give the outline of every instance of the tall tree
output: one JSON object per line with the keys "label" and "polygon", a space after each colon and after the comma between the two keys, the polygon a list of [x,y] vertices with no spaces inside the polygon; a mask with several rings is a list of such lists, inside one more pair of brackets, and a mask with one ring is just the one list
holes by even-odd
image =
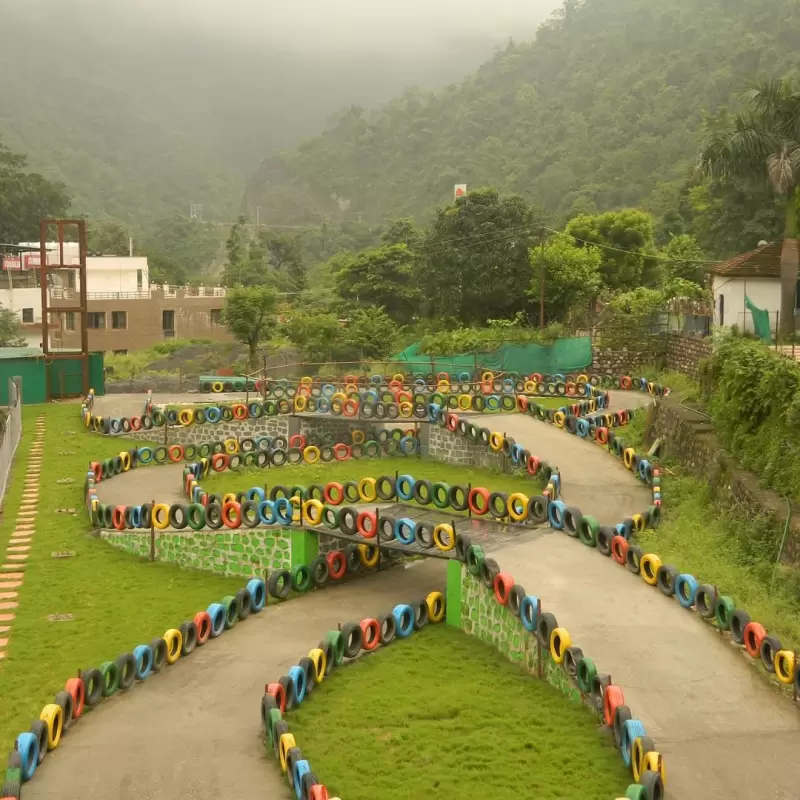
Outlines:
{"label": "tall tree", "polygon": [[428,315],[449,311],[465,325],[481,325],[492,319],[509,318],[529,308],[529,300],[523,288],[530,285],[531,274],[528,253],[540,229],[541,213],[518,196],[501,197],[495,189],[479,189],[459,198],[450,206],[438,209],[435,220],[422,245],[418,274],[418,280],[428,299]]}
{"label": "tall tree", "polygon": [[683,233],[673,236],[664,248],[662,254],[665,258],[663,265],[663,272],[667,279],[679,278],[690,281],[700,285],[703,283],[703,277],[707,267],[704,263],[708,258],[693,235]]}
{"label": "tall tree", "polygon": [[46,180],[41,174],[27,171],[27,160],[25,156],[13,153],[0,140],[0,242],[13,243],[24,241],[38,240],[40,219],[46,218],[63,217],[70,206],[70,199],[63,184]]}
{"label": "tall tree", "polygon": [[698,159],[698,169],[701,175],[714,179],[730,179],[738,177],[757,178],[769,183],[775,195],[781,199],[784,213],[783,239],[781,254],[781,299],[780,328],[783,333],[793,333],[795,323],[795,301],[798,272],[797,188],[800,177],[800,93],[789,80],[777,79],[760,85],[745,94],[746,109],[731,119],[723,115],[712,120]]}
{"label": "tall tree", "polygon": [[22,334],[22,330],[20,324],[20,318],[11,310],[0,306],[0,347],[16,347],[25,346],[26,342]]}
{"label": "tall tree", "polygon": [[581,215],[571,220],[565,228],[565,233],[575,238],[578,244],[588,247],[597,246],[602,252],[600,271],[604,284],[611,289],[625,291],[644,284],[654,285],[658,279],[657,262],[653,257],[655,252],[654,237],[654,221],[651,215],[638,209],[626,209],[591,215]]}
{"label": "tall tree", "polygon": [[355,255],[343,254],[338,261],[340,268],[335,276],[337,293],[344,300],[362,307],[383,307],[388,315],[398,324],[408,324],[418,309],[419,294],[416,287],[414,269],[416,258],[406,244],[395,244],[364,251]]}
{"label": "tall tree", "polygon": [[107,218],[94,221],[90,220],[87,225],[88,247],[89,252],[97,252],[103,255],[110,255],[123,256],[128,254],[129,250],[131,233],[129,228],[124,222],[111,218]]}
{"label": "tall tree", "polygon": [[294,293],[303,291],[307,288],[308,282],[302,242],[300,237],[268,230],[260,231],[259,238],[268,255],[268,262],[275,275],[275,282],[285,291]]}
{"label": "tall tree", "polygon": [[235,338],[248,346],[250,368],[255,370],[258,366],[257,359],[259,343],[265,338],[267,333],[275,324],[275,311],[277,304],[277,296],[273,289],[262,287],[245,287],[233,289],[228,293],[224,310],[224,321]]}
{"label": "tall tree", "polygon": [[223,274],[223,279],[226,286],[246,285],[242,279],[242,270],[246,267],[249,260],[249,247],[250,239],[247,227],[247,218],[241,215],[232,226],[225,244],[227,259]]}

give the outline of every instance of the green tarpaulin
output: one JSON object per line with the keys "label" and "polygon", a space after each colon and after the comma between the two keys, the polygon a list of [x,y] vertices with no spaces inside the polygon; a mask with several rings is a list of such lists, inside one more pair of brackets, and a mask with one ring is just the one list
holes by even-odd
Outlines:
{"label": "green tarpaulin", "polygon": [[591,337],[579,337],[568,339],[558,339],[550,347],[533,343],[521,345],[505,344],[496,351],[448,357],[432,356],[421,354],[419,344],[412,345],[394,357],[393,361],[407,364],[410,372],[445,372],[458,374],[465,371],[471,373],[476,369],[497,372],[515,372],[519,374],[529,374],[534,372],[550,374],[580,371],[590,366],[592,362]]}
{"label": "green tarpaulin", "polygon": [[756,307],[752,302],[749,297],[745,296],[745,306],[751,313],[753,321],[754,331],[759,338],[768,343],[772,343],[772,335],[770,327],[769,315],[768,311]]}

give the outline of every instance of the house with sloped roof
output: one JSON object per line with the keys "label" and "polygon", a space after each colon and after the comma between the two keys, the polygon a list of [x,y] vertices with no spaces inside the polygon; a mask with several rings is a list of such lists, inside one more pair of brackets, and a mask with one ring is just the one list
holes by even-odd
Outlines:
{"label": "house with sloped roof", "polygon": [[769,243],[761,243],[756,249],[736,256],[725,262],[714,265],[709,269],[714,310],[714,324],[719,326],[736,327],[741,331],[754,332],[753,317],[747,302],[748,297],[752,306],[767,312],[770,328],[774,332],[778,326],[781,301],[780,265],[782,241]]}

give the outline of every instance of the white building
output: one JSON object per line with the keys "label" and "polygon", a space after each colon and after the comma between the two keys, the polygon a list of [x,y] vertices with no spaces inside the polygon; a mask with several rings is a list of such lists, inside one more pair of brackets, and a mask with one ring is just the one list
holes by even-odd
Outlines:
{"label": "white building", "polygon": [[741,331],[754,332],[752,316],[745,303],[746,296],[758,308],[768,312],[771,330],[775,331],[778,325],[781,300],[780,262],[782,241],[762,245],[754,250],[737,256],[728,261],[711,267],[713,301],[714,305],[714,324],[718,326],[736,327]]}
{"label": "white building", "polygon": [[[4,257],[2,273],[0,277],[0,306],[13,310],[20,318],[26,342],[29,346],[37,347],[41,345],[42,308],[40,278],[40,256],[38,252],[22,252],[18,258]],[[147,258],[124,256],[87,256],[87,293],[94,299],[132,299],[149,296],[150,285]],[[56,298],[65,291],[79,289],[77,271],[66,270],[51,274],[51,293]],[[77,243],[64,243],[63,263],[78,263],[79,252]],[[58,242],[48,243],[48,263],[53,264],[59,263]],[[22,247],[39,248],[39,242],[19,243]]]}

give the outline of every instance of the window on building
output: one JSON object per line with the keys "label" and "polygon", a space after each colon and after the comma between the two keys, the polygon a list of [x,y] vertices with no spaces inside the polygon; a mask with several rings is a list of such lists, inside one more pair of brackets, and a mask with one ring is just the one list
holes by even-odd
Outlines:
{"label": "window on building", "polygon": [[722,326],[724,325],[724,313],[725,309],[724,302],[724,295],[720,294],[719,297],[718,310],[719,308],[719,325]]}
{"label": "window on building", "polygon": [[89,329],[105,329],[105,312],[89,312],[87,316],[88,320],[87,324]]}
{"label": "window on building", "polygon": [[123,311],[112,311],[112,329],[119,330],[123,330],[127,329],[127,312]]}
{"label": "window on building", "polygon": [[219,326],[223,325],[222,313],[222,309],[210,309],[210,322],[212,326]]}
{"label": "window on building", "polygon": [[174,310],[162,310],[162,328],[165,338],[173,338],[175,335],[175,314]]}
{"label": "window on building", "polygon": [[66,330],[71,331],[75,331],[75,312],[70,311],[65,313],[65,326]]}
{"label": "window on building", "polygon": [[22,308],[22,323],[34,323],[34,308]]}
{"label": "window on building", "polygon": [[127,355],[128,351],[127,349],[117,349],[119,350],[114,350],[112,351],[114,355]]}
{"label": "window on building", "polygon": [[141,291],[143,287],[143,272],[141,269],[137,270],[137,291]]}
{"label": "window on building", "polygon": [[66,288],[75,290],[76,286],[76,271],[72,269],[66,270]]}

